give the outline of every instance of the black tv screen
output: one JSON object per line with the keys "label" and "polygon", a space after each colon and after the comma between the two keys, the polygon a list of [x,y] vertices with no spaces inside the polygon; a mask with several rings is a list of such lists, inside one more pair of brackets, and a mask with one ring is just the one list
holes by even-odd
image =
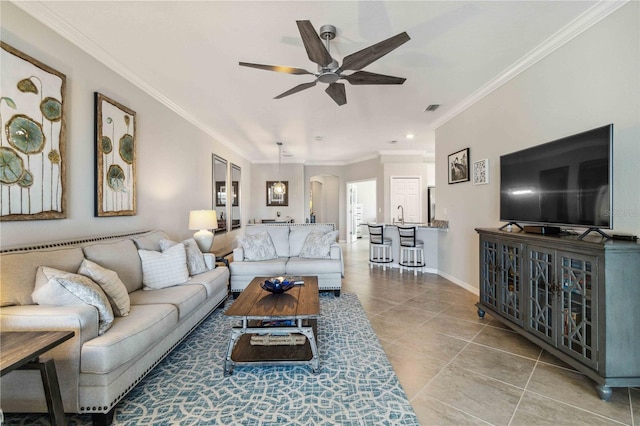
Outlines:
{"label": "black tv screen", "polygon": [[613,123],[605,126],[505,155],[500,156],[500,220],[508,222],[575,226],[611,229],[613,225],[611,220],[612,196],[612,147]]}

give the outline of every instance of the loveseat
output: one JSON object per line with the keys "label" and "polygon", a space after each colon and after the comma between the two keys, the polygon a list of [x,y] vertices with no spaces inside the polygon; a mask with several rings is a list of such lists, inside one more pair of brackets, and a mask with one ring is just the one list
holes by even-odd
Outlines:
{"label": "loveseat", "polygon": [[[94,423],[111,423],[114,406],[193,329],[227,299],[229,271],[227,267],[215,265],[215,257],[209,254],[189,256],[190,243],[174,245],[163,231],[147,231],[132,234],[60,243],[28,249],[6,250],[1,254],[0,329],[4,331],[69,330],[76,332],[73,338],[47,353],[55,361],[65,412],[93,414]],[[63,279],[42,281],[42,273],[76,273],[90,264],[112,277],[121,281],[125,305],[112,307],[113,316],[110,326],[106,325],[108,314],[88,303],[59,306],[50,300],[52,292],[68,290],[70,280]],[[1,407],[6,412],[47,412],[47,407],[39,372],[16,370],[3,377],[1,383]],[[158,266],[146,258],[174,267],[172,271],[163,270],[161,264],[158,276],[149,268]],[[169,251],[180,254],[182,261],[166,260]],[[192,266],[200,268],[195,275],[191,275]],[[110,306],[115,299],[107,297]],[[185,279],[185,261],[188,274]],[[61,283],[67,286],[62,290]]]}
{"label": "loveseat", "polygon": [[[337,235],[334,224],[261,224],[247,226],[244,236],[237,237],[237,246],[233,251],[233,261],[230,265],[231,276],[230,280],[232,293],[236,294],[242,292],[254,277],[300,276],[309,275],[318,277],[319,290],[323,291],[327,290],[335,292],[336,297],[340,295],[341,285],[344,274],[344,268],[341,248],[336,241]],[[267,255],[271,259],[263,259],[259,256],[248,256],[246,245],[247,237],[255,237],[267,234],[275,248],[275,256]],[[314,236],[317,241],[328,243],[327,250],[306,250]]]}

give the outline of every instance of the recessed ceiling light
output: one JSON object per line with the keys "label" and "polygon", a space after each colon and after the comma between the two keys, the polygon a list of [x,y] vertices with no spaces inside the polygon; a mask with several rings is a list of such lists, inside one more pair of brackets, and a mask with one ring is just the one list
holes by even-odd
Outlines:
{"label": "recessed ceiling light", "polygon": [[315,136],[314,139],[316,141],[323,141],[324,137],[323,139],[323,136]]}
{"label": "recessed ceiling light", "polygon": [[392,140],[388,143],[393,144],[395,144],[399,141],[395,140]]}
{"label": "recessed ceiling light", "polygon": [[408,133],[407,135],[406,133],[406,138],[408,139],[412,139],[414,138],[414,134],[410,133]]}

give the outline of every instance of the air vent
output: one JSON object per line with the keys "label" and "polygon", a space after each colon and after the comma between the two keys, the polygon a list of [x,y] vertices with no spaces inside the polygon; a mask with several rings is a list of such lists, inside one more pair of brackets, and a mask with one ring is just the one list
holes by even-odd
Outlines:
{"label": "air vent", "polygon": [[425,111],[433,112],[434,111],[440,107],[440,105],[438,104],[432,104],[428,106]]}

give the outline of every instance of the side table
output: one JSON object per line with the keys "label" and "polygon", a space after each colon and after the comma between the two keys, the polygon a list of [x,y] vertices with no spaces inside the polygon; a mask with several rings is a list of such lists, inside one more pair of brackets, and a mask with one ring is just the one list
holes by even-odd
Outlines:
{"label": "side table", "polygon": [[16,369],[31,370],[40,370],[48,409],[51,419],[52,425],[65,425],[64,410],[54,360],[49,358],[43,360],[39,358],[42,354],[72,338],[76,334],[72,331],[39,331],[35,332],[0,332],[0,342],[1,346],[0,357],[1,377]]}

